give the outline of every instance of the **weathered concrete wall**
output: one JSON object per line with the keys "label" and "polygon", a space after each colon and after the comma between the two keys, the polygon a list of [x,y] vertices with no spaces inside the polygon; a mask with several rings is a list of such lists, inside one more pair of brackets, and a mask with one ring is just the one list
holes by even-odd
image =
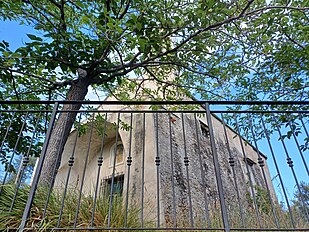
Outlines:
{"label": "weathered concrete wall", "polygon": [[[106,133],[102,141],[102,134],[100,136],[94,128],[90,138],[90,122],[89,127],[86,133],[80,136],[76,136],[77,131],[73,131],[70,135],[64,150],[60,167],[56,176],[55,184],[55,188],[60,190],[64,189],[69,170],[68,162],[74,151],[74,163],[71,169],[69,177],[68,188],[71,189],[81,190],[85,194],[93,194],[96,188],[97,178],[99,178],[99,182],[98,189],[102,188],[101,184],[104,179],[111,178],[114,172],[114,176],[124,175],[124,179],[123,194],[124,198],[128,193],[129,199],[129,204],[139,208],[143,211],[143,215],[150,220],[154,219],[156,216],[157,181],[155,177],[156,170],[155,161],[155,138],[153,120],[152,114],[145,114],[141,113],[133,114],[132,127],[132,140],[130,140],[130,132],[120,128],[118,131],[117,142],[121,142],[124,147],[124,161],[113,168],[113,147],[116,142],[116,135],[115,124],[117,121],[118,114],[114,113],[109,113],[107,119],[107,126]],[[127,113],[122,113],[120,117],[121,122],[129,126],[131,114]],[[103,156],[103,162],[99,172],[98,160],[100,156]],[[129,154],[131,154],[132,162],[129,170],[127,161]],[[143,117],[145,117],[145,129],[143,125]],[[102,142],[103,142],[103,152],[101,153]],[[129,188],[127,185],[129,178]],[[89,144],[91,149],[88,150]]]}
{"label": "weathered concrete wall", "polygon": [[[157,115],[150,113],[134,113],[132,123],[132,140],[130,140],[130,132],[122,129],[118,130],[118,141],[121,141],[124,147],[124,162],[114,167],[111,165],[111,149],[116,142],[117,132],[111,125],[117,121],[118,113],[108,113],[108,127],[103,143],[103,163],[99,173],[99,183],[113,174],[118,175],[124,175],[124,189],[123,193],[124,201],[128,193],[129,207],[138,207],[141,211],[141,217],[148,221],[159,221],[168,226],[191,226],[193,221],[196,224],[204,223],[216,212],[220,211],[220,205],[214,168],[213,157],[210,144],[210,139],[201,132],[200,121],[207,125],[206,119],[201,115],[196,121],[193,114],[183,114],[183,121],[180,113],[170,115],[164,112]],[[231,149],[231,155],[235,158],[234,175],[229,162],[229,156],[225,141],[222,124],[217,118],[211,117],[214,131],[222,181],[228,209],[234,210],[238,207],[235,181],[237,182],[239,194],[241,198],[241,204],[245,209],[250,203],[249,199],[252,194],[248,177],[246,165],[240,144],[239,139],[231,129],[227,129],[228,138]],[[82,192],[86,194],[93,194],[98,174],[98,159],[101,154],[102,138],[94,129],[91,139],[89,130],[77,139],[77,145],[75,149],[75,161],[70,174],[69,187],[80,189],[83,180]],[[60,168],[56,178],[56,187],[63,188],[69,168],[68,161],[73,151],[77,131],[73,131],[70,136],[65,148]],[[256,163],[249,167],[252,173],[252,185],[266,186],[262,177],[261,170],[257,163],[257,154],[251,145],[243,143],[246,156]],[[130,125],[131,114],[123,112],[120,116],[121,122]],[[275,196],[266,164],[264,168],[271,192]],[[126,160],[131,153],[132,161],[130,168]],[[160,162],[157,167],[155,161],[156,156],[160,157]],[[119,109],[119,106],[114,108],[108,105],[109,109]],[[90,148],[88,153],[88,143]]]}
{"label": "weathered concrete wall", "polygon": [[[164,215],[165,221],[169,226],[173,226],[176,220],[176,225],[181,226],[190,226],[192,221],[196,223],[200,223],[206,220],[215,210],[219,211],[220,207],[219,199],[214,168],[213,155],[211,151],[210,139],[202,135],[199,120],[195,120],[193,114],[184,114],[184,121],[183,126],[181,115],[172,115],[173,119],[173,123],[171,123],[172,137],[172,152],[171,149],[169,126],[170,115],[166,114],[161,114],[158,120],[159,130],[159,153],[161,158],[160,173],[161,193],[162,205],[164,208]],[[234,165],[235,177],[229,162],[229,154],[225,143],[222,125],[215,117],[212,118],[216,140],[216,146],[219,160],[221,176],[224,189],[225,197],[227,208],[235,210],[235,207],[238,207],[235,181],[237,182],[239,195],[241,196],[240,202],[244,210],[250,203],[250,197],[253,193],[251,187],[257,185],[265,188],[265,183],[262,177],[261,168],[256,164],[247,167],[253,172],[251,176],[252,186],[250,184],[247,173],[247,169],[243,154],[240,147],[235,137],[235,133],[228,128],[228,136],[230,140],[231,154],[235,159],[235,167]],[[257,163],[257,154],[251,146],[244,143],[245,156],[249,158]],[[267,167],[265,170],[267,177],[268,185],[272,187],[269,173]],[[185,160],[189,161],[187,167]],[[199,119],[205,122],[204,118]],[[271,189],[274,196],[273,188]]]}

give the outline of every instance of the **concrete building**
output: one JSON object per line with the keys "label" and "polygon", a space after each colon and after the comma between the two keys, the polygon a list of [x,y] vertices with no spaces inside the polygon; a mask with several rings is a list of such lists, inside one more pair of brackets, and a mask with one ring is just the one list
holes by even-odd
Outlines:
{"label": "concrete building", "polygon": [[[146,106],[140,106],[102,105],[99,109],[110,113],[97,113],[100,120],[96,120],[94,124],[89,121],[83,123],[88,125],[87,131],[79,136],[77,130],[72,131],[65,147],[60,167],[57,174],[55,184],[55,188],[63,188],[70,169],[69,188],[76,188],[86,194],[94,194],[96,187],[101,194],[115,194],[122,195],[124,199],[128,196],[129,205],[140,208],[144,217],[150,220],[158,220],[162,224],[169,226],[177,225],[183,226],[208,220],[220,206],[212,151],[206,114],[183,113],[179,112],[173,113],[166,112],[164,107],[160,107],[161,113],[141,112],[150,108]],[[266,156],[257,152],[255,148],[237,135],[231,128],[225,127],[226,135],[222,121],[212,114],[212,123],[220,167],[221,176],[226,202],[228,209],[235,209],[240,205],[245,208],[254,207],[252,201],[257,185],[264,189],[268,186],[272,197],[275,202],[275,195],[266,161]],[[74,164],[69,168],[68,164],[70,157],[74,157]],[[129,110],[141,110],[133,114]],[[196,110],[205,111],[201,106]],[[264,166],[260,166],[258,161],[263,162]],[[261,172],[265,173],[266,183]],[[229,147],[227,147],[226,136],[228,140]],[[112,97],[106,100],[114,100]]]}

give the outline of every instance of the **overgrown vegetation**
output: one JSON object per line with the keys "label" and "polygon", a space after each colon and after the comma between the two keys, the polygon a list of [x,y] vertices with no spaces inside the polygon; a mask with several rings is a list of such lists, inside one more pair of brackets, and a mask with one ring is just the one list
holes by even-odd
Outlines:
{"label": "overgrown vegetation", "polygon": [[[282,228],[293,228],[289,212],[276,202],[274,202],[274,212],[272,210],[268,196],[265,190],[261,188],[256,188],[259,219],[257,217],[255,208],[251,205],[243,205],[243,218],[241,219],[238,207],[229,207],[229,223],[231,228],[277,228],[277,224]],[[47,229],[57,227],[59,216],[60,208],[62,204],[63,194],[53,192],[50,196],[45,218],[42,217],[48,191],[45,189],[39,188],[35,197],[27,227],[37,231],[44,231]],[[19,189],[14,205],[13,210],[10,212],[11,203],[16,189],[14,185],[4,185],[0,197],[0,231],[5,231],[17,229],[20,223],[29,192],[29,186],[24,186]],[[66,196],[60,222],[59,227],[64,228],[73,228],[76,212],[76,207],[78,204],[78,191],[69,190]],[[89,228],[91,225],[93,205],[93,196],[89,195],[81,195],[81,202],[76,223],[76,228]],[[110,199],[107,195],[102,195],[97,198],[93,223],[93,227],[97,227],[103,228],[108,226],[108,217],[110,206]],[[125,228],[125,216],[126,212],[123,198],[117,195],[113,199],[110,228]],[[144,220],[143,227],[141,224],[139,207],[130,205],[128,211],[127,219],[126,223],[128,228],[146,228],[157,226],[152,220]],[[219,205],[212,205],[210,208],[210,228],[222,228],[222,218]],[[303,217],[302,213],[295,202],[292,208],[296,228],[309,228],[309,222]],[[195,218],[195,227],[199,228],[208,227],[205,219]],[[182,225],[177,225],[180,229],[186,227],[191,227],[184,220]],[[277,215],[275,220],[274,213]]]}
{"label": "overgrown vegetation", "polygon": [[[246,208],[246,211],[244,221],[251,226],[255,225],[256,228],[259,228],[261,226],[265,228],[275,228],[279,226],[281,228],[293,228],[293,224],[291,220],[291,217],[288,210],[284,205],[279,203],[276,199],[272,198],[272,204],[270,198],[267,192],[267,190],[257,185],[254,186],[255,191],[256,203],[258,208],[257,212],[253,207]],[[291,208],[291,212],[293,216],[294,224],[295,228],[308,228],[309,226],[308,220],[306,220],[306,217],[302,211],[301,211],[299,206],[302,205],[300,199],[296,197]],[[251,197],[249,204],[253,206],[253,200]],[[255,216],[251,216],[259,213],[260,220]],[[297,195],[297,191],[295,194]]]}
{"label": "overgrown vegetation", "polygon": [[[48,189],[38,188],[32,207],[27,227],[37,231],[43,231],[47,228],[52,228],[57,227],[60,213],[60,208],[62,204],[63,194],[54,192],[50,195],[49,202],[44,218],[43,219],[44,212],[43,212],[46,201],[46,197],[48,193]],[[14,185],[4,185],[0,197],[0,231],[16,230],[19,227],[30,189],[29,186],[24,186],[19,189],[12,211],[10,209],[15,191],[16,190]],[[65,198],[63,211],[60,222],[59,227],[64,228],[72,228],[74,225],[79,192],[71,189],[67,193]],[[76,228],[90,227],[91,225],[93,205],[93,196],[81,194],[81,198],[79,211],[76,223]],[[107,227],[110,201],[109,197],[101,195],[97,198],[94,217],[93,220],[93,227]],[[123,228],[125,225],[125,219],[126,215],[125,204],[123,204],[123,199],[119,196],[115,196],[113,199],[113,203],[111,209],[111,219],[110,228]],[[141,227],[139,218],[140,210],[136,207],[130,205],[126,219],[127,227],[132,228],[137,228]]]}
{"label": "overgrown vegetation", "polygon": [[309,213],[309,184],[304,182],[301,182],[300,185],[300,189],[295,192],[294,197],[295,199],[293,200],[294,206],[297,210],[298,211],[301,218],[301,220],[303,220],[307,222],[309,225],[309,218],[306,217],[307,213]]}

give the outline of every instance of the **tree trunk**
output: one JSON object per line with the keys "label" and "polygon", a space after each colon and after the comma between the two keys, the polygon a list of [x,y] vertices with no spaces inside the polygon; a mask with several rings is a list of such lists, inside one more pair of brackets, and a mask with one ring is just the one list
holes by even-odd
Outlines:
{"label": "tree trunk", "polygon": [[[56,175],[61,162],[62,154],[73,124],[76,118],[77,112],[62,112],[59,116],[54,125],[51,135],[49,143],[47,149],[39,181],[39,185],[43,186],[53,187]],[[88,87],[90,83],[88,78],[80,79],[72,84],[67,95],[66,100],[84,100],[85,97],[88,91]],[[64,105],[62,110],[79,110],[82,104],[68,104]]]}

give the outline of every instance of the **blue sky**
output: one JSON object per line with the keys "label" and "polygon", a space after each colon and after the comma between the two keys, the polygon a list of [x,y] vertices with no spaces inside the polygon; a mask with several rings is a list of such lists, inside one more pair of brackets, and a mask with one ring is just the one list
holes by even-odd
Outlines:
{"label": "blue sky", "polygon": [[26,42],[30,41],[26,34],[36,34],[35,30],[32,27],[24,25],[18,25],[20,24],[14,21],[0,21],[0,37],[1,41],[4,40],[10,43],[10,46],[12,50],[14,50],[21,46]]}
{"label": "blue sky", "polygon": [[[30,40],[27,35],[27,34],[31,34],[38,35],[38,31],[34,30],[31,26],[24,25],[20,25],[18,22],[12,21],[0,21],[0,41],[5,40],[3,41],[9,42],[10,46],[10,49],[14,51],[15,50],[21,46],[23,46],[26,42],[30,42]],[[104,95],[102,94],[98,94],[100,95],[100,99],[98,99],[98,97],[94,92],[91,87],[90,87],[89,91],[86,97],[87,99],[96,100],[104,100]]]}
{"label": "blue sky", "polygon": [[[271,137],[271,143],[273,147],[275,156],[278,163],[279,169],[289,198],[292,199],[294,194],[293,194],[296,189],[296,183],[293,177],[292,171],[290,167],[288,166],[285,152],[281,141],[278,141],[279,135],[276,131]],[[285,139],[284,142],[287,148],[288,153],[291,159],[293,160],[294,168],[299,183],[302,181],[308,183],[309,179],[303,162],[295,141],[293,137],[289,139]],[[268,159],[267,163],[273,179],[273,184],[276,190],[278,197],[279,201],[283,201],[283,195],[279,180],[274,164],[269,147],[265,138],[262,141],[258,142],[259,149],[265,154],[267,154]],[[297,141],[302,145],[305,137],[304,129],[301,134],[297,137]],[[308,150],[303,153],[307,166],[309,163],[309,152]],[[281,133],[285,134],[290,128],[281,128]]]}

